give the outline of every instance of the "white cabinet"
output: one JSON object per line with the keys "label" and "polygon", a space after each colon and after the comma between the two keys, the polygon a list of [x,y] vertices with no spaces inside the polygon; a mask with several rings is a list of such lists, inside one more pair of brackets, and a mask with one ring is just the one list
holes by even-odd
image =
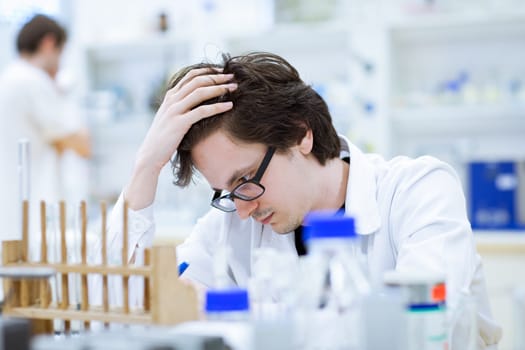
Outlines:
{"label": "white cabinet", "polygon": [[126,114],[122,117],[144,113],[153,113],[150,105],[155,96],[162,88],[170,74],[188,63],[190,48],[189,41],[157,35],[142,39],[121,43],[114,43],[100,44],[88,47],[86,53],[88,73],[89,89],[95,91],[103,90],[112,94],[118,101],[120,110],[115,112]]}
{"label": "white cabinet", "polygon": [[161,102],[160,98],[170,74],[187,64],[190,49],[188,41],[167,36],[156,35],[144,39],[117,43],[102,43],[87,47],[86,52],[86,61],[89,91],[86,100],[86,111],[93,135],[94,152],[91,164],[90,193],[92,197],[113,200],[119,194],[129,177],[133,165],[135,154],[150,124],[155,112],[154,102]]}
{"label": "white cabinet", "polygon": [[[136,153],[147,131],[154,116],[155,109],[150,105],[156,94],[161,97],[168,79],[178,70],[187,65],[196,62],[191,59],[192,44],[188,39],[156,35],[148,38],[120,43],[106,43],[88,47],[86,56],[91,94],[88,98],[88,112],[92,118],[92,126],[94,150],[90,181],[91,196],[96,199],[105,199],[113,202],[120,193],[130,177]],[[173,176],[169,162],[161,173],[157,189],[156,201],[157,227],[158,236],[187,236],[191,227],[199,216],[208,210],[211,191],[208,184],[200,179],[184,190],[173,185]],[[177,228],[172,227],[174,222],[178,224]]]}
{"label": "white cabinet", "polygon": [[[462,178],[467,196],[472,197],[479,188],[469,186],[467,171],[471,162],[511,162],[525,161],[525,12],[484,14],[425,16],[403,21],[392,21],[386,25],[386,90],[385,109],[389,127],[389,146],[387,150],[389,155],[403,154],[413,156],[431,154],[451,164]],[[513,175],[520,183],[519,172]],[[486,174],[476,173],[477,180]],[[525,205],[516,199],[516,206]],[[487,206],[495,205],[492,200]]]}
{"label": "white cabinet", "polygon": [[[378,58],[384,65],[382,78],[385,84],[385,90],[381,96],[383,116],[388,125],[386,148],[379,151],[390,156],[402,154],[414,157],[425,154],[430,154],[449,162],[458,172],[467,188],[466,169],[469,161],[525,160],[525,13],[502,13],[498,14],[480,14],[468,16],[422,16],[418,18],[386,23],[384,30],[384,59]],[[489,294],[496,319],[502,323],[505,333],[499,349],[512,349],[513,334],[512,291],[519,284],[525,283],[525,277],[510,271],[522,271],[525,266],[525,235],[522,231],[513,233],[497,232],[488,233],[475,232],[478,248],[483,257]]]}
{"label": "white cabinet", "polygon": [[390,155],[405,154],[414,156],[430,153],[450,161],[458,170],[471,160],[525,159],[525,59],[525,13],[509,13],[496,15],[422,17],[418,19],[389,24],[386,31],[388,45],[387,92],[386,109],[390,123]]}
{"label": "white cabinet", "polygon": [[265,51],[280,55],[292,64],[298,71],[303,81],[312,86],[326,101],[330,109],[336,128],[345,134],[350,126],[349,111],[351,102],[350,85],[350,64],[352,60],[351,44],[348,25],[341,23],[329,22],[327,23],[311,23],[281,24],[269,31],[256,35],[233,37],[226,40],[225,51],[233,55],[245,54],[254,51]]}

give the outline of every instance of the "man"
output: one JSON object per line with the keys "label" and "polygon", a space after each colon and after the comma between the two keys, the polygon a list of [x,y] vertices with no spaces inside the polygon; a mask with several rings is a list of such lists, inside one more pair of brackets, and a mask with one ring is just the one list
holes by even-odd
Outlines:
{"label": "man", "polygon": [[60,191],[59,158],[64,151],[71,150],[83,157],[90,157],[90,142],[87,130],[80,128],[74,120],[74,110],[56,86],[55,78],[59,67],[60,58],[66,39],[66,32],[56,21],[43,15],[35,15],[22,27],[17,36],[16,43],[19,58],[7,67],[0,77],[0,153],[1,175],[0,187],[2,195],[0,202],[2,217],[1,239],[19,238],[21,234],[20,215],[21,209],[18,191],[17,156],[17,141],[22,138],[29,139],[31,147],[31,176],[30,180],[31,194],[31,224],[39,228],[38,204],[42,199],[52,203],[62,198]]}
{"label": "man", "polygon": [[179,249],[179,258],[190,264],[183,276],[200,286],[213,287],[213,254],[220,245],[230,245],[232,252],[228,262],[230,282],[244,287],[250,275],[253,248],[268,247],[297,254],[304,254],[300,232],[305,215],[312,210],[343,210],[356,218],[357,232],[361,236],[370,279],[375,283],[380,282],[385,271],[396,269],[400,271],[416,269],[430,273],[443,273],[447,275],[448,302],[453,308],[461,292],[473,293],[478,304],[479,342],[483,349],[496,345],[501,336],[501,329],[492,320],[479,256],[476,252],[459,180],[451,166],[430,157],[414,159],[399,157],[387,161],[376,155],[366,155],[344,138],[338,136],[332,124],[328,108],[321,97],[301,80],[295,68],[278,56],[265,53],[255,53],[226,59],[222,65],[202,64],[189,67],[175,76],[138,154],[131,179],[114,211],[110,230],[113,250],[117,248],[123,197],[130,205],[130,226],[129,259],[133,260],[135,247],[150,245],[154,232],[152,208],[159,173],[175,152],[174,167],[175,183],[180,186],[189,185],[194,171],[198,171],[207,179],[213,190],[212,208],[196,225],[190,236]]}

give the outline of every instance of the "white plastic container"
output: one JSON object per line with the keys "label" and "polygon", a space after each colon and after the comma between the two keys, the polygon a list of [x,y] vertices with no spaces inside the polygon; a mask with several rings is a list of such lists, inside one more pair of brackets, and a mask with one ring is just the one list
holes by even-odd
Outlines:
{"label": "white plastic container", "polygon": [[448,350],[447,314],[446,305],[446,295],[445,276],[437,274],[427,274],[420,272],[408,272],[390,271],[385,273],[384,280],[386,285],[395,286],[400,287],[404,295],[407,321],[407,350]]}

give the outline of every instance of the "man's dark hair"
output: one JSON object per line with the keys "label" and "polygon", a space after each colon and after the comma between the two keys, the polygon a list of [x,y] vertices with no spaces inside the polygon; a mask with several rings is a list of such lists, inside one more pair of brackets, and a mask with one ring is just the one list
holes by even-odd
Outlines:
{"label": "man's dark hair", "polygon": [[191,127],[182,140],[178,148],[176,156],[172,163],[175,179],[174,183],[179,186],[187,186],[191,181],[195,170],[191,155],[191,148],[220,128],[236,140],[248,143],[261,143],[275,148],[277,152],[285,153],[293,146],[298,145],[310,128],[313,133],[313,146],[312,153],[323,166],[327,160],[338,157],[340,152],[340,141],[334,128],[328,108],[325,102],[314,89],[303,82],[295,68],[283,58],[273,54],[261,52],[254,52],[249,54],[233,57],[223,55],[223,64],[201,63],[184,68],[173,77],[167,89],[174,87],[190,70],[198,68],[222,68],[223,74],[234,74],[233,82],[238,83],[238,88],[219,97],[208,100],[201,104],[209,104],[226,101],[233,101],[233,108],[221,114],[200,120]]}
{"label": "man's dark hair", "polygon": [[17,36],[16,44],[18,53],[27,53],[32,54],[36,52],[43,38],[47,35],[53,35],[56,41],[56,46],[59,47],[65,43],[67,36],[65,29],[54,20],[44,15],[37,14],[24,24]]}

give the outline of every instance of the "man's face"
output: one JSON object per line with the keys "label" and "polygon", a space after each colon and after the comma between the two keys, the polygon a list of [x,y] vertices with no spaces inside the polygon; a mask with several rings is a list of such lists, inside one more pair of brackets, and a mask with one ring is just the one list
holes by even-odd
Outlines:
{"label": "man's face", "polygon": [[[287,154],[275,153],[260,181],[266,190],[262,196],[252,201],[234,200],[237,212],[241,219],[245,219],[251,216],[258,221],[264,224],[270,224],[275,232],[286,233],[292,231],[302,223],[304,217],[313,205],[308,186],[308,171],[311,166],[312,156],[301,152],[299,145],[291,148]],[[196,145],[192,151],[192,156],[195,166],[207,180],[213,189],[230,191],[242,181],[253,178],[263,159],[268,148],[262,144],[250,144],[238,142],[219,130]]]}
{"label": "man's face", "polygon": [[55,77],[60,67],[61,55],[63,51],[63,47],[62,46],[58,46],[49,52],[49,57],[48,55],[49,61],[49,72],[52,77]]}
{"label": "man's face", "polygon": [[55,77],[59,69],[61,57],[63,50],[63,45],[57,44],[55,37],[51,35],[46,35],[42,40],[39,47],[38,53],[43,60],[44,69],[46,70],[51,77]]}

